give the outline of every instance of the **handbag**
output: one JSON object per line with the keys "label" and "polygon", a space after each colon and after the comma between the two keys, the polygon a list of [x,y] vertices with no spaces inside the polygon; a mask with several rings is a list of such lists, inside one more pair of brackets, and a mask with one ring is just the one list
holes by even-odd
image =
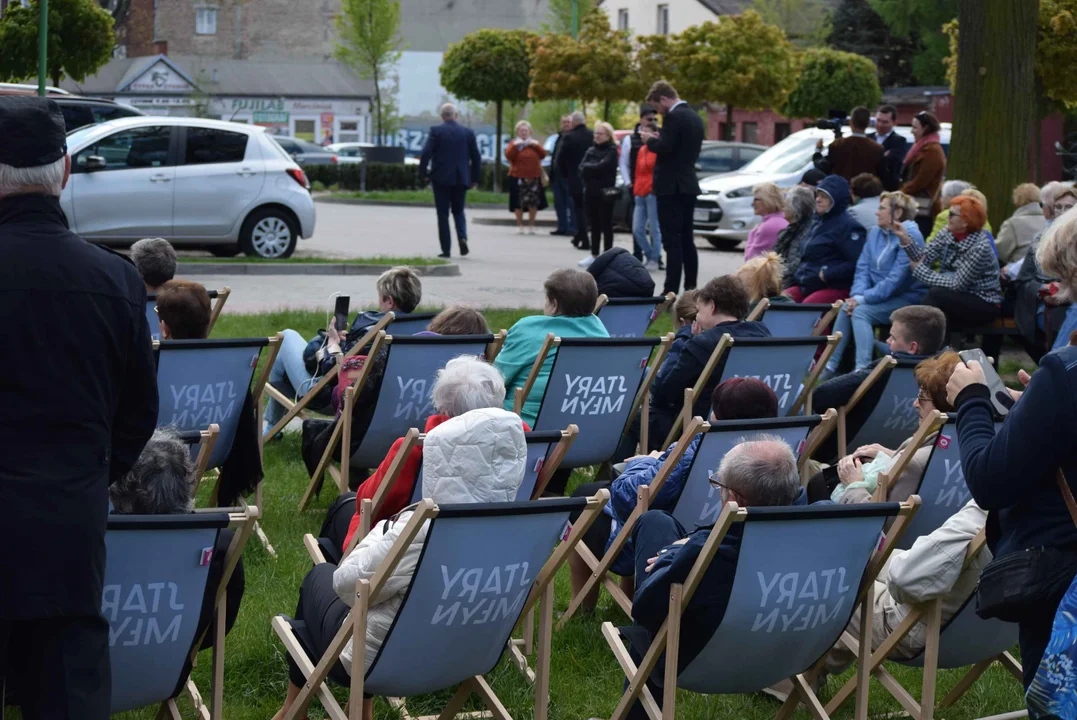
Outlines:
{"label": "handbag", "polygon": [[917,205],[917,210],[916,217],[921,218],[930,216],[935,200],[934,196],[929,197],[918,195],[913,198]]}
{"label": "handbag", "polygon": [[540,170],[541,174],[540,178],[542,187],[544,188],[550,186],[550,179],[548,174],[545,168],[540,166]]}
{"label": "handbag", "polygon": [[[982,569],[976,593],[976,614],[983,619],[995,618],[1007,622],[1018,622],[1029,617],[1030,613],[1041,611],[1045,598],[1051,596],[1053,589],[1058,583],[1060,568],[1064,569],[1069,579],[1073,566],[1072,553],[1051,547],[1037,547],[995,558]],[[1077,504],[1061,469],[1056,469],[1056,480],[1073,522],[1077,527]]]}

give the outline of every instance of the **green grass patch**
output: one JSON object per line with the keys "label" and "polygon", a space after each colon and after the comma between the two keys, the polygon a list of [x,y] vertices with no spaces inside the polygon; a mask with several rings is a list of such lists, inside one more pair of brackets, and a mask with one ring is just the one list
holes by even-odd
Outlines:
{"label": "green grass patch", "polygon": [[[333,199],[352,200],[364,200],[434,205],[433,191],[429,189],[423,190],[406,190],[355,192],[337,192],[328,196]],[[467,204],[503,204],[508,207],[508,194],[482,190],[469,190],[467,196]]]}
{"label": "green grass patch", "polygon": [[293,257],[285,259],[273,259],[243,256],[223,258],[207,255],[189,256],[183,255],[177,259],[182,263],[239,263],[284,264],[344,264],[398,266],[402,265],[411,266],[433,266],[450,264],[447,260],[439,258],[414,256],[408,257],[382,256],[361,257],[342,259],[318,257]]}

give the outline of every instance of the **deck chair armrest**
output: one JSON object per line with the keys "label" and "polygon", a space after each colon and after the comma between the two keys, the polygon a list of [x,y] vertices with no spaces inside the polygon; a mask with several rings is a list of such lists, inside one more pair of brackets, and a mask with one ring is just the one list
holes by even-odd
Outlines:
{"label": "deck chair armrest", "polygon": [[831,304],[831,308],[823,314],[817,322],[811,334],[816,336],[823,335],[833,322],[844,302],[843,300],[838,300]]}
{"label": "deck chair armrest", "polygon": [[532,493],[532,499],[539,499],[545,490],[553,475],[559,468],[561,463],[579,434],[579,427],[571,423],[562,433],[561,438],[544,463]]}
{"label": "deck chair armrest", "polygon": [[515,412],[520,413],[537,379],[543,365],[551,349],[557,346],[560,341],[553,333],[548,333],[542,345],[523,386],[516,389],[514,400]]}
{"label": "deck chair armrest", "polygon": [[747,316],[746,320],[751,321],[759,321],[764,315],[767,309],[769,309],[770,303],[769,299],[765,298],[761,298],[755,305]]}
{"label": "deck chair armrest", "polygon": [[315,565],[324,564],[326,560],[316,539],[312,534],[308,533],[303,536],[303,543],[312,561]]}
{"label": "deck chair armrest", "polygon": [[609,298],[607,294],[603,293],[604,294],[600,294],[596,300],[595,307],[593,312],[596,314],[604,307],[608,304]]}

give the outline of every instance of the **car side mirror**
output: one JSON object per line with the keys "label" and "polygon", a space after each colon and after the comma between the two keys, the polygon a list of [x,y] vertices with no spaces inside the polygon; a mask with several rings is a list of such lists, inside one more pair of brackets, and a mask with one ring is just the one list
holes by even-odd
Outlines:
{"label": "car side mirror", "polygon": [[92,155],[87,157],[82,166],[85,171],[92,172],[107,169],[107,162],[102,156]]}

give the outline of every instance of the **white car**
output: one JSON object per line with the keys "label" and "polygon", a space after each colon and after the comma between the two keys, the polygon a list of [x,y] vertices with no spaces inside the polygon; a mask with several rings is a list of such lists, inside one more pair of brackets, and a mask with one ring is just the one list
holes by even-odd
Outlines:
{"label": "white car", "polygon": [[72,162],[71,177],[59,200],[72,229],[90,242],[123,246],[145,237],[164,237],[178,247],[204,247],[217,256],[231,256],[241,252],[263,258],[287,258],[294,252],[298,239],[312,236],[315,225],[315,209],[308,180],[300,167],[260,126],[192,118],[146,116],[120,119],[79,129],[66,137]]}
{"label": "white car", "polygon": [[[343,164],[355,164],[363,162],[362,151],[365,148],[375,147],[374,143],[358,142],[344,142],[340,143],[334,143],[325,147],[326,150],[337,154],[338,163]],[[419,165],[420,161],[418,158],[405,156],[404,165]]]}
{"label": "white car", "polygon": [[[697,198],[694,214],[694,235],[706,238],[715,248],[731,250],[747,237],[748,231],[761,221],[752,210],[752,187],[763,182],[772,182],[785,189],[798,184],[804,173],[813,166],[812,157],[820,138],[827,147],[834,138],[833,131],[808,128],[793,134],[772,146],[738,171],[711,176],[700,182],[701,193]],[[949,148],[951,127],[950,123],[943,123],[940,132],[941,143],[944,149]],[[899,126],[894,129],[909,140],[910,146],[913,141],[910,126]]]}

